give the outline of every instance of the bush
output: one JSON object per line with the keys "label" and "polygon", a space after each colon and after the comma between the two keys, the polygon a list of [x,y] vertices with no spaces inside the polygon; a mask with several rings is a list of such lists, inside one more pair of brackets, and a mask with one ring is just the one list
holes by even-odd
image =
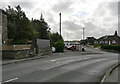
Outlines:
{"label": "bush", "polygon": [[120,45],[102,45],[101,48],[104,49],[111,50],[120,51]]}
{"label": "bush", "polygon": [[58,40],[60,41],[55,42],[54,47],[56,48],[56,52],[63,52],[64,50],[64,42],[62,40]]}
{"label": "bush", "polygon": [[101,45],[94,45],[95,49],[97,46],[97,48],[101,48]]}
{"label": "bush", "polygon": [[27,40],[18,40],[20,41],[15,41],[14,44],[17,45],[23,44],[27,44]]}

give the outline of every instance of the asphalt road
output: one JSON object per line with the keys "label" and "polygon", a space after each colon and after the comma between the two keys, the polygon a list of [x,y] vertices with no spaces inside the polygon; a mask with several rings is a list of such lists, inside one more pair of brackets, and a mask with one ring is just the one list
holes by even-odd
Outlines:
{"label": "asphalt road", "polygon": [[65,53],[53,53],[52,55],[48,56],[45,58],[34,60],[26,61],[14,64],[4,65],[3,68],[3,82],[100,82],[105,72],[112,66],[117,63],[118,63],[118,54],[116,53],[104,52],[100,50],[96,49],[89,48],[88,47],[86,52],[70,51],[65,51]]}

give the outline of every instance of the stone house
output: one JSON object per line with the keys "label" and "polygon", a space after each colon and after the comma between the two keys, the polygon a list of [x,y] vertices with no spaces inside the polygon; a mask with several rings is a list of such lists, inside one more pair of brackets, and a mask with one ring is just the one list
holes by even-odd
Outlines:
{"label": "stone house", "polygon": [[95,44],[106,45],[104,44],[109,45],[120,45],[120,38],[117,34],[117,30],[114,35],[109,35],[103,36],[98,39],[94,41],[94,45]]}
{"label": "stone house", "polygon": [[0,35],[2,39],[2,44],[7,44],[8,39],[7,28],[7,14],[4,10],[0,9],[0,27],[1,25],[0,29],[1,33]]}

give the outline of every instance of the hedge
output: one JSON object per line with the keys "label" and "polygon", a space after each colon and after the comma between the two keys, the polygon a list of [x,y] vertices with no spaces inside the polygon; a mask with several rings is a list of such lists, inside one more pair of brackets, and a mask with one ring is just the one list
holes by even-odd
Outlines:
{"label": "hedge", "polygon": [[15,41],[14,44],[17,45],[23,44],[27,44],[27,40],[18,40],[20,41]]}
{"label": "hedge", "polygon": [[63,52],[64,50],[64,42],[61,40],[57,41],[54,45],[55,49],[56,47],[56,52]]}
{"label": "hedge", "polygon": [[111,50],[120,51],[120,45],[102,45],[101,48],[104,49]]}

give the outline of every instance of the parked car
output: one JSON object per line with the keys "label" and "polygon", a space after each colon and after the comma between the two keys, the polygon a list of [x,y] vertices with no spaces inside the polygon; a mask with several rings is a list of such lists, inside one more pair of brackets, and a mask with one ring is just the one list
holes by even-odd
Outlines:
{"label": "parked car", "polygon": [[57,51],[56,50],[55,47],[52,47],[52,51],[53,53]]}
{"label": "parked car", "polygon": [[76,45],[73,45],[71,49],[72,50],[76,50]]}
{"label": "parked car", "polygon": [[67,50],[71,50],[73,45],[69,45],[68,47],[67,45]]}
{"label": "parked car", "polygon": [[80,46],[80,43],[73,43],[73,47],[72,50],[79,50]]}
{"label": "parked car", "polygon": [[66,48],[70,46],[71,45],[73,44],[66,42],[64,42],[64,47]]}

